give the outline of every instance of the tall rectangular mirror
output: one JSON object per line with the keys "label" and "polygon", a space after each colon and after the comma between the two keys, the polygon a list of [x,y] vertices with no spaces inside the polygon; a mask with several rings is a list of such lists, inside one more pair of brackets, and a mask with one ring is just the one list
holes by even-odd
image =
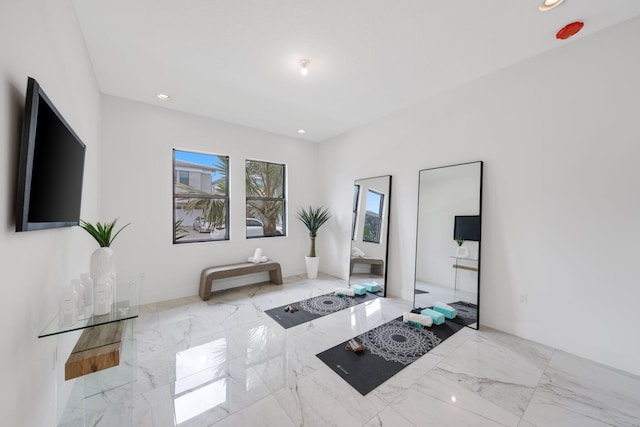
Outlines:
{"label": "tall rectangular mirror", "polygon": [[453,320],[476,329],[479,324],[479,309],[482,191],[483,161],[467,163],[423,170],[419,171],[419,187],[414,308],[428,307],[439,301],[453,306],[459,315]]}
{"label": "tall rectangular mirror", "polygon": [[380,295],[386,296],[386,287],[389,225],[389,210],[391,194],[391,175],[356,180],[354,184],[353,193],[350,264],[349,285],[370,283],[378,286]]}

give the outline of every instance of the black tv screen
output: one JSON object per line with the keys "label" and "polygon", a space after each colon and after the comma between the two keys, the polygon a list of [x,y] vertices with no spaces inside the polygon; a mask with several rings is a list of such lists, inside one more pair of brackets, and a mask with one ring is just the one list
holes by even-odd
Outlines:
{"label": "black tv screen", "polygon": [[474,216],[455,216],[454,229],[454,240],[461,239],[468,241],[480,241],[480,218],[479,214]]}
{"label": "black tv screen", "polygon": [[84,165],[85,145],[70,127],[50,100],[35,79],[29,77],[28,81],[18,169],[16,231],[26,231],[79,225]]}

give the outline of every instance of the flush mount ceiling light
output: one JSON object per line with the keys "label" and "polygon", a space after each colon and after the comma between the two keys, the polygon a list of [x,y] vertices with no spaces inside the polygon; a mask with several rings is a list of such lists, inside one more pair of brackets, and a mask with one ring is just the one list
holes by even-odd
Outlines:
{"label": "flush mount ceiling light", "polygon": [[163,101],[170,101],[172,99],[171,96],[168,95],[163,93],[159,93],[155,96],[157,96],[157,98]]}
{"label": "flush mount ceiling light", "polygon": [[541,11],[547,11],[552,9],[560,5],[565,0],[545,0],[539,7],[540,12]]}
{"label": "flush mount ceiling light", "polygon": [[571,37],[580,31],[583,27],[585,23],[578,21],[568,24],[558,31],[556,35],[556,39],[565,40]]}
{"label": "flush mount ceiling light", "polygon": [[306,130],[302,129],[300,129],[296,131],[298,132],[296,133],[301,134],[306,134]]}
{"label": "flush mount ceiling light", "polygon": [[300,68],[300,72],[303,76],[307,76],[308,74],[308,66],[310,63],[311,62],[307,59],[301,59],[299,62]]}

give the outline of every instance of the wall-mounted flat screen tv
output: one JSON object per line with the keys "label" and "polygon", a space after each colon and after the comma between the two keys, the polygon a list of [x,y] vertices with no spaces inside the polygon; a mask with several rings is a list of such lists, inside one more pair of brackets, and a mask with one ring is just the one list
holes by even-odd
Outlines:
{"label": "wall-mounted flat screen tv", "polygon": [[85,145],[64,119],[35,79],[29,78],[28,83],[19,159],[16,210],[16,231],[26,231],[79,225],[85,153]]}
{"label": "wall-mounted flat screen tv", "polygon": [[480,241],[480,216],[476,215],[474,216],[455,216],[454,229],[454,240],[458,239],[462,239],[466,241]]}

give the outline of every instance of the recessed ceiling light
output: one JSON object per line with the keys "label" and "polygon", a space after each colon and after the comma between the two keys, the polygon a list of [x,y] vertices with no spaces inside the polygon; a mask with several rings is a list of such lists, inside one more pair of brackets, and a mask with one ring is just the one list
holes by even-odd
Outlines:
{"label": "recessed ceiling light", "polygon": [[307,59],[301,59],[299,62],[301,69],[300,67],[300,71],[303,76],[307,76],[308,74],[308,66],[310,63],[311,62]]}
{"label": "recessed ceiling light", "polygon": [[306,132],[306,130],[302,129],[300,129],[296,132],[300,134],[305,134]]}
{"label": "recessed ceiling light", "polygon": [[157,98],[163,101],[170,101],[172,99],[171,96],[168,95],[163,93],[159,93],[155,96],[157,96]]}
{"label": "recessed ceiling light", "polygon": [[540,12],[541,11],[547,11],[552,9],[560,5],[565,0],[545,0],[539,7]]}

